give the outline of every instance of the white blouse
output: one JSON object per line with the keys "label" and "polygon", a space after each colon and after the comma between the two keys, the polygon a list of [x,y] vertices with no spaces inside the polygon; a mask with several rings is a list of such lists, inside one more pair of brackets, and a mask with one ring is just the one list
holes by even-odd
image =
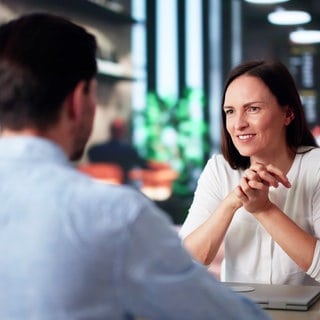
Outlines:
{"label": "white blouse", "polygon": [[[320,241],[317,242],[312,264],[306,273],[285,253],[251,214],[241,207],[234,216],[225,237],[225,260],[223,264],[225,268],[222,272],[225,281],[269,283],[278,284],[308,284],[319,285],[320,277]],[[270,199],[297,224],[307,232],[320,239],[320,147],[304,153],[296,155],[294,162],[287,175],[292,186],[289,190],[281,185],[277,188],[271,187],[269,193]],[[180,231],[180,236],[184,238],[200,225],[207,220],[227,194],[237,186],[243,173],[241,170],[233,170],[221,155],[214,155],[207,163],[199,179],[193,202],[190,208],[187,218]]]}

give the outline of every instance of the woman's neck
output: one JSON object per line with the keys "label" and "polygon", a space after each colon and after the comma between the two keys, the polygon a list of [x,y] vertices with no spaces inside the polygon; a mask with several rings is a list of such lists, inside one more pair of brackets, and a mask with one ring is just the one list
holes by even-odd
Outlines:
{"label": "woman's neck", "polygon": [[262,156],[252,156],[250,159],[251,164],[256,163],[261,163],[266,165],[271,164],[277,167],[285,174],[287,174],[291,167],[295,157],[296,153],[292,151],[288,146],[283,152],[278,152]]}

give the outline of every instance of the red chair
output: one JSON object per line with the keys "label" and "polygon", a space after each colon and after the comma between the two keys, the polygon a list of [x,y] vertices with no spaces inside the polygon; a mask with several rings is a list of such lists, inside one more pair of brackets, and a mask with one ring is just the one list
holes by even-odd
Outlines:
{"label": "red chair", "polygon": [[115,164],[99,163],[87,163],[89,164],[84,164],[78,165],[77,169],[82,172],[92,177],[93,178],[102,182],[116,184],[122,184],[124,181],[124,173],[120,165]]}
{"label": "red chair", "polygon": [[141,182],[141,191],[146,195],[153,200],[163,201],[167,199],[171,196],[172,192],[172,185],[174,181],[179,177],[178,172],[172,169],[168,164],[162,163],[153,162],[149,169],[133,169],[129,172],[129,176],[131,180],[136,180]]}

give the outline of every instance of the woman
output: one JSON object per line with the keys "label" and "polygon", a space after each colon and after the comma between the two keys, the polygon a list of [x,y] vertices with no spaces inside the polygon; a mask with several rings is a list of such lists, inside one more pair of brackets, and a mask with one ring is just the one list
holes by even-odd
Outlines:
{"label": "woman", "polygon": [[319,284],[320,278],[320,191],[320,151],[307,125],[298,92],[290,74],[284,65],[278,62],[252,61],[238,66],[230,74],[225,85],[222,108],[222,155],[214,155],[208,162],[201,175],[189,213],[180,233],[184,240],[185,245],[195,258],[205,264],[210,264],[224,240],[225,261],[224,281],[247,282],[305,284]]}

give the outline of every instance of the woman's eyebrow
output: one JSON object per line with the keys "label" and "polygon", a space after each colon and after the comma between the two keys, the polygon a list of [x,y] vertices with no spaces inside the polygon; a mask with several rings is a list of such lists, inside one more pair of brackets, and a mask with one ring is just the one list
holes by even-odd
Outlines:
{"label": "woman's eyebrow", "polygon": [[[260,100],[256,101],[252,101],[246,102],[246,103],[241,106],[244,107],[254,104],[262,104],[266,103],[263,101],[259,101]],[[225,105],[224,104],[223,109],[228,108],[234,108],[234,106],[230,105]]]}

